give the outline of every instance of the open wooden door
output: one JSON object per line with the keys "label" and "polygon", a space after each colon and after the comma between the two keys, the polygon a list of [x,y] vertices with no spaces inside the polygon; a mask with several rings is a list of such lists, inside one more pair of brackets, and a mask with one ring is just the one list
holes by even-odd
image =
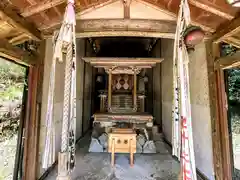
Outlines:
{"label": "open wooden door", "polygon": [[217,90],[217,100],[218,116],[220,131],[220,135],[222,156],[222,160],[223,172],[224,180],[239,179],[240,177],[240,149],[240,134],[240,130],[238,132],[237,129],[240,129],[240,112],[238,116],[238,114],[233,111],[234,109],[239,108],[238,111],[240,110],[240,105],[236,104],[234,105],[230,98],[229,89],[231,85],[229,81],[233,77],[230,77],[230,72],[233,70],[239,71],[239,77],[240,75],[240,67],[239,69],[240,61],[240,54],[239,52],[231,56],[227,56],[219,58],[215,63],[215,67],[216,69],[215,73]]}

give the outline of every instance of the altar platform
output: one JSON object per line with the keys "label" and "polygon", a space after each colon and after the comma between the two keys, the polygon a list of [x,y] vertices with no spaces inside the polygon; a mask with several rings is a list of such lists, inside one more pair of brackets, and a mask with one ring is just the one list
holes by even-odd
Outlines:
{"label": "altar platform", "polygon": [[103,113],[96,113],[93,115],[94,121],[95,122],[105,122],[103,121],[112,122],[117,122],[134,123],[152,123],[153,121],[153,117],[152,115],[147,113],[141,112],[124,113],[114,113],[107,112]]}

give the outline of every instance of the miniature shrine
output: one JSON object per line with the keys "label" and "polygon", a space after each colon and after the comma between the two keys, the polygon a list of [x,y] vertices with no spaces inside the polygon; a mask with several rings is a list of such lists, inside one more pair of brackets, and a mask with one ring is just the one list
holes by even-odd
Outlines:
{"label": "miniature shrine", "polygon": [[[144,73],[144,69],[153,68],[157,63],[161,63],[164,59],[154,58],[116,58],[88,57],[84,57],[83,60],[88,63],[89,63],[95,68],[101,69],[100,68],[104,69],[102,76],[98,75],[98,83],[105,83],[101,80],[104,76],[107,77],[106,85],[100,86],[106,88],[99,90],[99,108],[93,115],[93,131],[92,138],[95,138],[92,143],[96,142],[96,138],[103,136],[107,139],[108,133],[111,133],[114,128],[128,128],[141,133],[148,142],[153,125],[153,116],[146,111],[145,104],[145,99],[147,96],[147,92],[145,89],[146,78],[143,73]],[[101,152],[108,150],[107,144],[98,150],[91,149],[94,144],[91,144],[89,150],[89,151],[94,152]],[[137,152],[142,152],[142,149],[139,145]]]}

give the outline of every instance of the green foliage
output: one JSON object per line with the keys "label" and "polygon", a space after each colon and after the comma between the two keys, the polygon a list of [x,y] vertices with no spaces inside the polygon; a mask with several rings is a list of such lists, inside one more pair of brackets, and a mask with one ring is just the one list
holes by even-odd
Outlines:
{"label": "green foliage", "polygon": [[[235,68],[227,70],[228,76],[228,85],[229,97],[230,103],[235,103],[240,104],[240,68]],[[222,43],[221,46],[221,56],[228,56],[233,54],[237,52],[235,51],[238,51],[238,49],[230,44]]]}
{"label": "green foliage", "polygon": [[228,78],[229,92],[229,100],[236,103],[240,103],[240,69],[238,68],[234,68],[236,69],[232,69],[228,70],[228,76],[229,74]]}
{"label": "green foliage", "polygon": [[21,66],[15,64],[2,59],[0,59],[0,101],[5,101],[12,100],[21,99],[22,96],[25,73],[25,68]]}
{"label": "green foliage", "polygon": [[225,56],[234,54],[238,49],[235,47],[229,44],[223,43],[221,45],[221,56]]}

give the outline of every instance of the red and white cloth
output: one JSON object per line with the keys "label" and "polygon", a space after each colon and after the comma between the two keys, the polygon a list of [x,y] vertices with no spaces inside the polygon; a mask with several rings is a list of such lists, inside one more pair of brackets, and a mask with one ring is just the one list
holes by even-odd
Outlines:
{"label": "red and white cloth", "polygon": [[181,165],[181,176],[183,180],[197,180],[196,173],[195,159],[194,152],[192,130],[191,107],[190,99],[189,80],[189,59],[187,50],[182,35],[184,30],[190,23],[190,12],[187,0],[181,0],[177,23],[174,46],[173,71],[173,107],[173,132],[172,130],[173,138],[173,150],[172,154],[180,159]]}

